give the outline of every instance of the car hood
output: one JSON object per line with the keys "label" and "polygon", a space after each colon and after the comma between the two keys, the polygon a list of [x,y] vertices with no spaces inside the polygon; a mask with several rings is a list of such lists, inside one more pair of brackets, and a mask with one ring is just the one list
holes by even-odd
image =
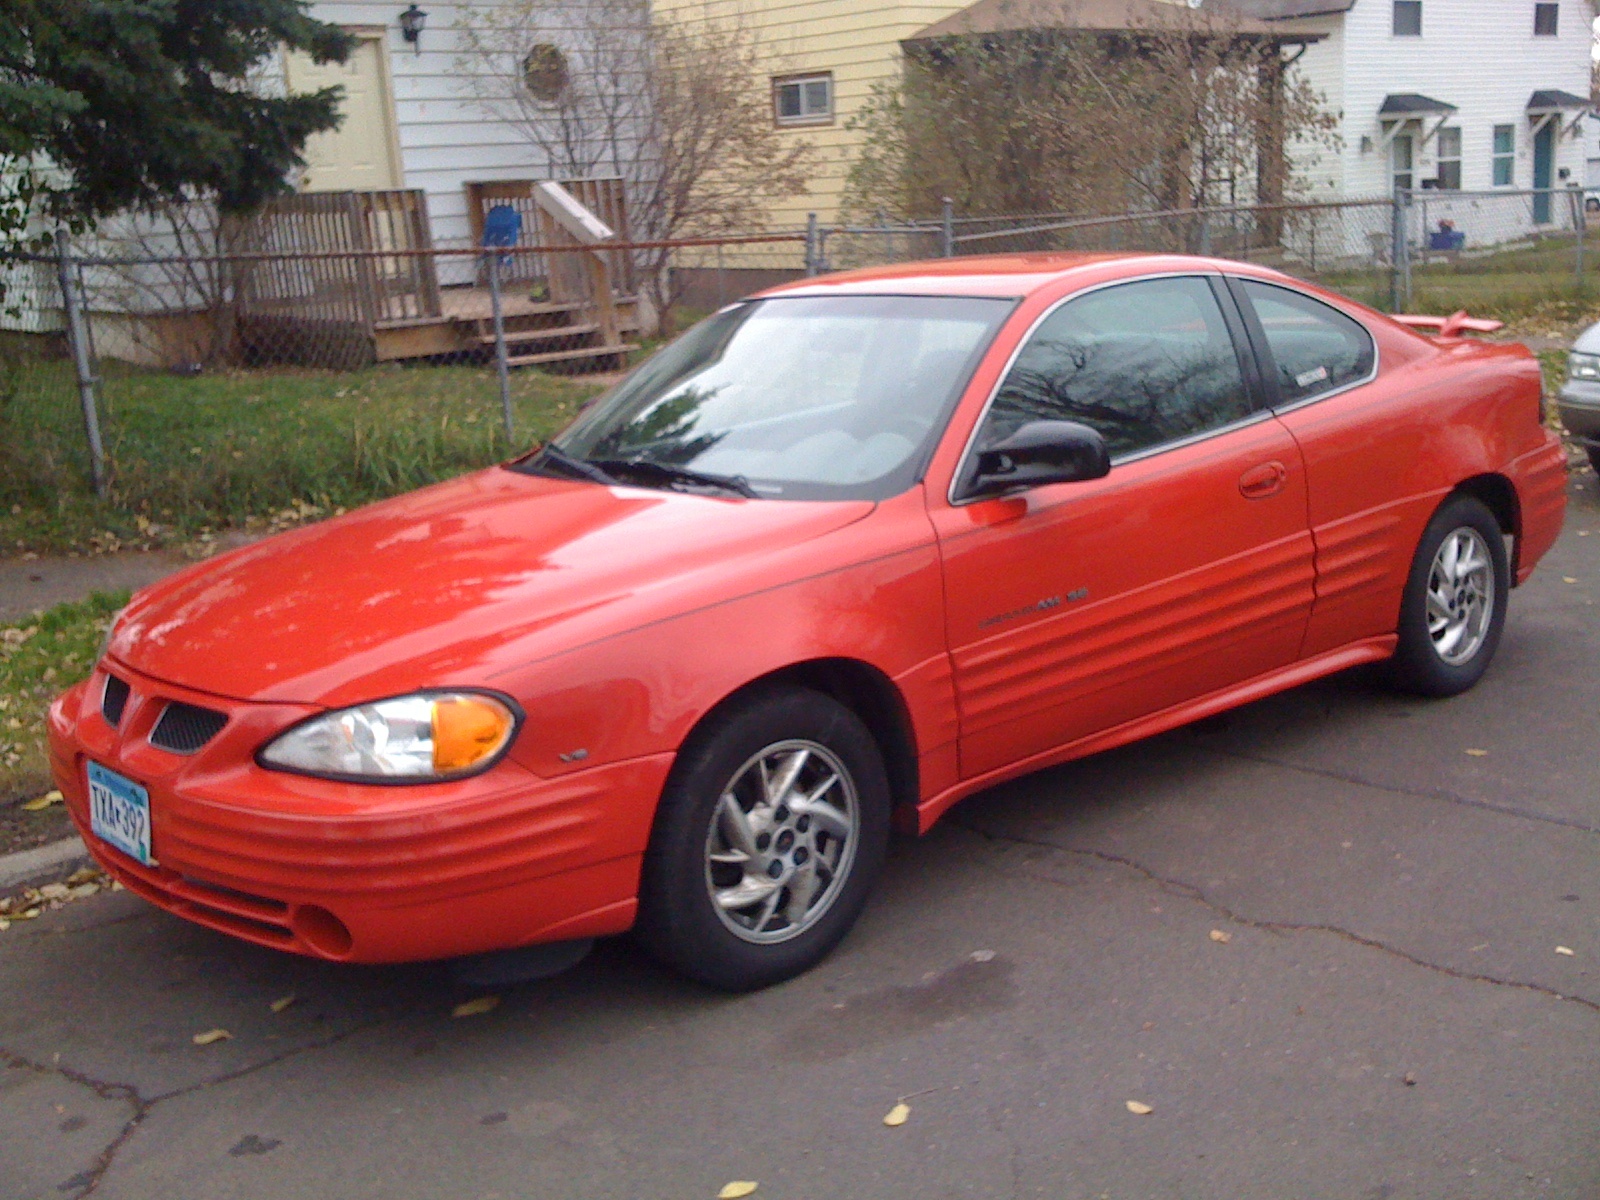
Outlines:
{"label": "car hood", "polygon": [[1574,340],[1571,349],[1579,353],[1600,354],[1600,322],[1588,327]]}
{"label": "car hood", "polygon": [[741,561],[826,534],[872,512],[871,502],[803,502],[733,499],[548,479],[496,467],[257,543],[186,570],[137,593],[113,632],[111,658],[155,678],[231,699],[340,705],[422,686],[467,686],[514,666],[741,591]]}

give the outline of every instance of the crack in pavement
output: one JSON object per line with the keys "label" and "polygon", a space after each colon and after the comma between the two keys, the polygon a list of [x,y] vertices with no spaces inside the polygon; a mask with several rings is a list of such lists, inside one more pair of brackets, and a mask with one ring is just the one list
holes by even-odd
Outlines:
{"label": "crack in pavement", "polygon": [[951,824],[988,841],[1008,842],[1106,862],[1136,873],[1173,894],[1199,904],[1231,923],[1273,934],[1324,933],[1391,956],[1414,966],[1458,980],[1526,991],[1580,1006],[1600,1015],[1600,1002],[1560,992],[1546,985],[1463,970],[1426,960],[1380,940],[1331,924],[1275,921],[1252,918],[1208,897],[1202,888],[1186,881],[1166,877],[1132,858],[1097,849],[1068,846],[1042,839],[988,830],[962,821],[947,819]]}
{"label": "crack in pavement", "polygon": [[133,1112],[115,1138],[101,1150],[90,1167],[62,1183],[58,1189],[64,1192],[76,1187],[72,1200],[84,1200],[96,1191],[113,1164],[116,1156],[156,1107],[168,1101],[234,1081],[302,1054],[326,1049],[394,1019],[395,1014],[387,1014],[315,1042],[291,1048],[227,1072],[147,1098],[133,1085],[99,1080],[89,1075],[58,1064],[40,1063],[0,1046],[0,1062],[9,1067],[56,1075],[94,1092],[103,1099],[131,1104]]}
{"label": "crack in pavement", "polygon": [[1357,785],[1388,793],[1442,801],[1535,822],[1550,824],[1592,834],[1600,834],[1600,828],[1590,823],[1489,801],[1479,800],[1442,788],[1420,788],[1376,781],[1353,773],[1295,763],[1199,743],[1197,748],[1217,756],[1272,766],[1309,775]]}

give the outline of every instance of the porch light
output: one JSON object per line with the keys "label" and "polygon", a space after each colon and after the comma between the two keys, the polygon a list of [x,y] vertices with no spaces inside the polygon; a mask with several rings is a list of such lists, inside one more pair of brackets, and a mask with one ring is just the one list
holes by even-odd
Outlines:
{"label": "porch light", "polygon": [[398,18],[404,40],[413,45],[415,53],[420,54],[420,36],[425,26],[428,14],[413,2]]}

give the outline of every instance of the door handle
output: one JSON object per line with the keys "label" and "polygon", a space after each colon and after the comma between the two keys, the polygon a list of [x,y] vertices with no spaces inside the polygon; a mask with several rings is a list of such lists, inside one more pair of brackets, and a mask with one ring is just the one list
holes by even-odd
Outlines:
{"label": "door handle", "polygon": [[1242,495],[1250,499],[1267,498],[1281,491],[1289,473],[1283,463],[1274,460],[1250,469],[1240,477],[1239,486]]}

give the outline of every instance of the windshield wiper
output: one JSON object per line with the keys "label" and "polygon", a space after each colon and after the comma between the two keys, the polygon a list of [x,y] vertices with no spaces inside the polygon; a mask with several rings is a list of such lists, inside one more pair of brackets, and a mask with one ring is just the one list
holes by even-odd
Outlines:
{"label": "windshield wiper", "polygon": [[552,444],[547,444],[534,459],[534,464],[541,465],[547,463],[568,476],[574,476],[613,486],[618,481],[599,466],[586,460],[569,455]]}
{"label": "windshield wiper", "polygon": [[743,475],[721,475],[697,471],[683,466],[636,457],[624,459],[607,459],[595,460],[589,464],[613,476],[630,476],[667,483],[681,483],[729,492],[747,498],[761,498]]}

